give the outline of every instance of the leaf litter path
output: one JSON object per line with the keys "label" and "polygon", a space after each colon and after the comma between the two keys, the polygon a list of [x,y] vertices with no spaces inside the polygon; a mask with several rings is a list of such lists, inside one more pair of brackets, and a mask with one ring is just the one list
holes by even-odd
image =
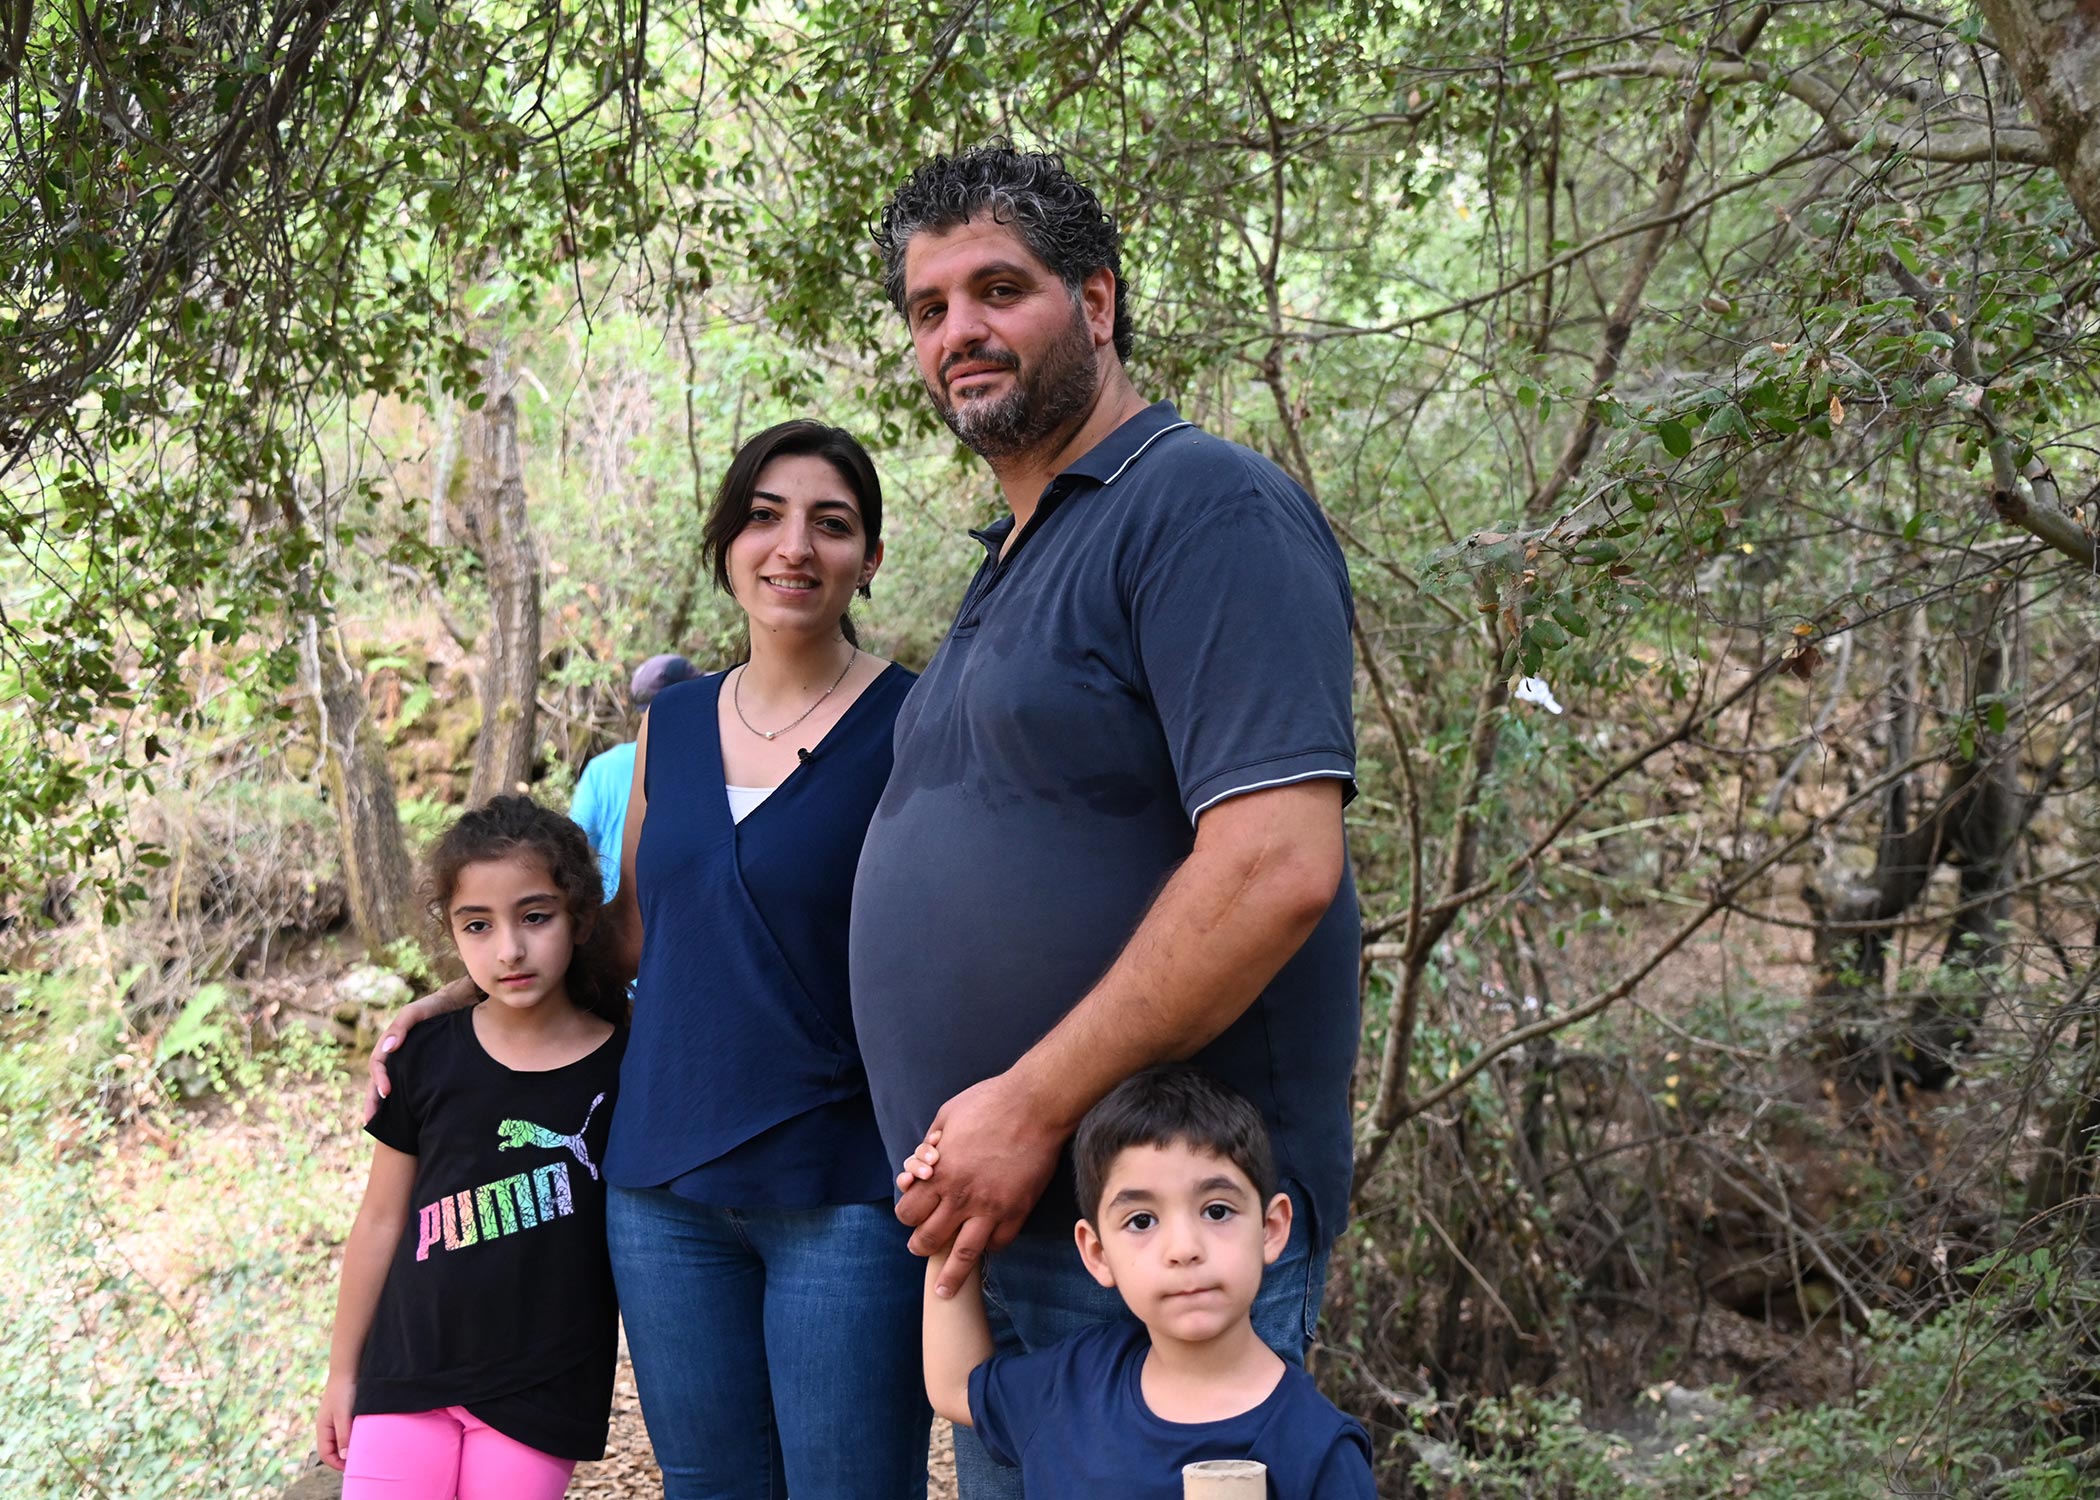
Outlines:
{"label": "leaf litter path", "polygon": [[[662,1500],[663,1491],[637,1397],[633,1375],[623,1340],[614,1390],[612,1424],[603,1461],[579,1465],[567,1491],[568,1500]],[[936,1419],[929,1458],[930,1474],[928,1500],[957,1500],[950,1434],[946,1423]]]}

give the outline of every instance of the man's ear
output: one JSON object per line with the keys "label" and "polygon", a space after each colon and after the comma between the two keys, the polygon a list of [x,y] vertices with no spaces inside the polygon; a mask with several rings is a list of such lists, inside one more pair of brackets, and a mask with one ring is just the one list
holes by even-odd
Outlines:
{"label": "man's ear", "polygon": [[1083,1218],[1075,1224],[1075,1241],[1085,1268],[1101,1287],[1113,1289],[1115,1285],[1113,1273],[1106,1261],[1100,1236],[1089,1221]]}
{"label": "man's ear", "polygon": [[1270,1201],[1265,1209],[1263,1225],[1263,1256],[1265,1265],[1274,1263],[1282,1253],[1287,1243],[1293,1216],[1292,1204],[1288,1194],[1279,1191]]}
{"label": "man's ear", "polygon": [[1088,329],[1097,348],[1113,345],[1117,280],[1114,272],[1103,266],[1089,274],[1080,284],[1079,299]]}

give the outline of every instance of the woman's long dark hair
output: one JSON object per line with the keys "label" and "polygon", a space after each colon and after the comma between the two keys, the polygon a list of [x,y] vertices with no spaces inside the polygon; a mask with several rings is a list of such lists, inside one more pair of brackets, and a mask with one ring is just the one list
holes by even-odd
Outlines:
{"label": "woman's long dark hair", "polygon": [[[715,581],[723,591],[733,593],[727,562],[728,546],[747,525],[760,471],[776,457],[813,456],[829,462],[853,493],[866,535],[864,557],[872,558],[881,539],[882,501],[880,482],[870,457],[855,437],[844,430],[807,419],[795,419],[770,427],[752,437],[737,451],[720,486],[703,528],[703,559],[710,564]],[[850,614],[842,614],[838,623],[845,639],[856,647],[859,642]],[[858,587],[861,597],[871,597],[868,585]]]}
{"label": "woman's long dark hair", "polygon": [[543,862],[579,937],[564,981],[568,996],[577,1008],[621,1026],[628,1023],[630,1004],[626,985],[616,977],[609,949],[609,925],[600,920],[603,888],[600,866],[582,829],[568,818],[521,795],[502,795],[461,816],[440,839],[428,858],[423,890],[429,916],[447,942],[451,941],[449,911],[463,868],[472,864],[529,855]]}

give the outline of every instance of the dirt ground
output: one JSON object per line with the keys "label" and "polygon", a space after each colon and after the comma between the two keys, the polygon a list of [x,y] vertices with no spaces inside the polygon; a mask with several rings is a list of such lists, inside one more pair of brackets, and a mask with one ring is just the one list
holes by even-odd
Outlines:
{"label": "dirt ground", "polygon": [[[579,1466],[567,1492],[568,1500],[661,1500],[663,1490],[651,1457],[651,1450],[635,1390],[632,1371],[623,1348],[615,1386],[612,1425],[604,1460]],[[948,1424],[936,1419],[929,1455],[929,1500],[956,1500],[956,1485]],[[334,1474],[325,1470],[308,1470],[287,1492],[282,1500],[338,1500],[341,1485]]]}
{"label": "dirt ground", "polygon": [[[569,1500],[661,1500],[663,1490],[655,1469],[630,1366],[623,1349],[615,1385],[612,1426],[605,1458],[600,1463],[580,1465],[568,1491]],[[937,1419],[929,1454],[930,1475],[929,1500],[956,1500],[956,1486],[948,1424]]]}

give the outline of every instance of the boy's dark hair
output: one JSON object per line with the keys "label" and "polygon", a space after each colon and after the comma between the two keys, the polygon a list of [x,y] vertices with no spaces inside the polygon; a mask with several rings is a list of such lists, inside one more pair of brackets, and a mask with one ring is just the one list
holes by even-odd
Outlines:
{"label": "boy's dark hair", "polygon": [[449,908],[462,870],[468,865],[526,855],[542,860],[580,937],[564,981],[569,998],[578,1008],[621,1026],[628,1022],[630,1006],[627,989],[613,971],[607,926],[601,919],[603,887],[600,865],[582,829],[567,817],[521,795],[502,795],[463,815],[445,832],[428,856],[422,890],[429,917],[447,943],[452,941]]}
{"label": "boy's dark hair", "polygon": [[1258,1110],[1244,1097],[1208,1073],[1188,1064],[1172,1063],[1148,1067],[1117,1086],[1085,1115],[1074,1138],[1073,1155],[1078,1202],[1087,1222],[1095,1222],[1110,1168],[1120,1153],[1133,1147],[1178,1145],[1227,1160],[1246,1174],[1264,1206],[1277,1189],[1269,1132]]}
{"label": "boy's dark hair", "polygon": [[[702,560],[711,566],[717,586],[725,593],[733,593],[728,564],[728,547],[748,524],[761,470],[776,457],[811,456],[826,460],[853,494],[865,534],[864,557],[872,558],[881,539],[883,519],[882,491],[874,465],[861,443],[845,430],[807,419],[794,419],[771,426],[745,442],[733,457],[702,528]],[[858,636],[849,614],[840,616],[839,626],[845,641],[858,647]],[[870,588],[863,584],[855,591],[862,597],[872,597]]]}
{"label": "boy's dark hair", "polygon": [[1028,248],[1076,298],[1086,277],[1106,267],[1116,278],[1113,344],[1119,358],[1129,359],[1133,343],[1133,326],[1120,259],[1120,230],[1093,191],[1072,175],[1056,154],[1018,151],[1008,142],[994,141],[951,157],[936,156],[913,172],[886,204],[874,240],[883,258],[885,292],[900,314],[905,304],[904,265],[907,243],[920,232],[946,232],[982,214],[1014,230]]}

